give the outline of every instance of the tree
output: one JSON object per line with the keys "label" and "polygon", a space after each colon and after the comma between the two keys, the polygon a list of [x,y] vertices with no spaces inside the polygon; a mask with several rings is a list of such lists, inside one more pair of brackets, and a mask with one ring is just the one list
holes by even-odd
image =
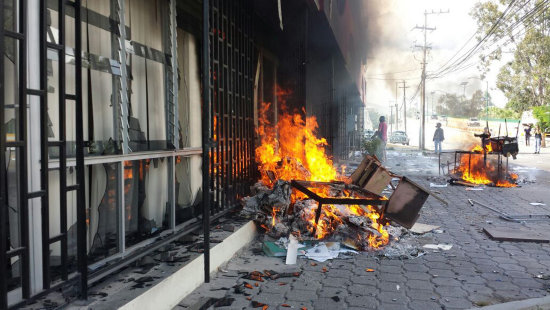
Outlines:
{"label": "tree", "polygon": [[[494,62],[502,59],[502,55],[505,50],[513,50],[514,58],[500,69],[497,79],[497,87],[504,92],[509,101],[507,107],[519,112],[534,106],[542,106],[548,103],[550,98],[550,33],[550,10],[544,0],[521,2],[513,0],[491,0],[477,3],[472,10],[471,14],[477,22],[479,31],[478,40],[486,36],[490,31],[494,31],[488,42],[483,49],[484,53],[480,56],[481,64],[479,68],[483,77],[489,70],[490,65]],[[505,10],[512,3],[505,16],[501,18]]]}
{"label": "tree", "polygon": [[455,94],[448,93],[439,97],[438,104],[437,113],[451,116],[460,117],[474,117],[478,115],[484,108],[486,103],[484,93],[479,90],[474,93],[470,99],[462,98]]}

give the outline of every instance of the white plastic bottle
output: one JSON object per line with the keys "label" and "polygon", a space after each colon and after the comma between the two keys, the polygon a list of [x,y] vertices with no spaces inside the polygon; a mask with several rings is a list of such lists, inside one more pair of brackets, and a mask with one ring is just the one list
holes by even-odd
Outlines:
{"label": "white plastic bottle", "polygon": [[289,242],[287,250],[286,263],[287,265],[291,265],[296,264],[297,259],[298,241],[295,237],[291,234],[289,238]]}

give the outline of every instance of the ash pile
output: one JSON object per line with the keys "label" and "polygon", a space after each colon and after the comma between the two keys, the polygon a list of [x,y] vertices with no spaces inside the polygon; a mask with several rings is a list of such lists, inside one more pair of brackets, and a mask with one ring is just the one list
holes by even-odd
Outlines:
{"label": "ash pile", "polygon": [[402,234],[403,230],[400,226],[409,229],[413,226],[419,216],[419,212],[430,194],[428,190],[423,188],[406,177],[393,174],[384,167],[376,157],[367,155],[347,181],[320,182],[297,180],[288,181],[275,180],[271,189],[260,181],[252,187],[253,196],[243,198],[241,215],[255,220],[258,225],[264,229],[266,234],[275,239],[295,236],[301,241],[325,241],[337,242],[349,248],[360,251],[369,251],[383,248]]}

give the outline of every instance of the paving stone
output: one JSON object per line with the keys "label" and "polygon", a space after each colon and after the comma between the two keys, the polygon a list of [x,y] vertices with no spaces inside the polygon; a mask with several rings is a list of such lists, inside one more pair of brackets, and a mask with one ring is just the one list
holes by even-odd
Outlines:
{"label": "paving stone", "polygon": [[351,284],[351,280],[348,278],[336,278],[328,279],[328,278],[321,281],[321,284],[324,286],[339,287],[345,287],[350,284]]}
{"label": "paving stone", "polygon": [[402,267],[400,266],[379,266],[377,271],[381,273],[400,274],[401,274],[402,270]]}
{"label": "paving stone", "polygon": [[407,289],[405,292],[407,296],[408,296],[410,300],[414,300],[427,301],[434,300],[439,298],[439,295],[432,290],[423,290]]}
{"label": "paving stone", "polygon": [[286,302],[285,301],[284,296],[280,294],[262,293],[260,294],[252,297],[252,300],[266,304],[273,308],[275,308],[279,305]]}
{"label": "paving stone", "polygon": [[405,291],[397,291],[393,292],[385,291],[381,291],[381,292],[377,297],[377,298],[380,302],[381,306],[382,305],[386,303],[395,303],[405,305],[408,301],[408,299],[404,292]]}
{"label": "paving stone", "polygon": [[[309,301],[313,301],[317,299],[318,297],[317,293],[315,291],[305,290],[295,289],[288,292],[287,292],[285,296],[287,300],[292,301],[305,301],[305,302]],[[279,294],[279,298],[282,298]]]}
{"label": "paving stone", "polygon": [[441,310],[442,307],[437,302],[431,301],[420,301],[416,300],[418,301],[413,301],[407,305],[409,308],[415,310]]}
{"label": "paving stone", "polygon": [[404,276],[408,279],[411,280],[428,280],[432,278],[433,277],[431,274],[419,272],[405,272]]}
{"label": "paving stone", "polygon": [[414,263],[410,263],[408,262],[403,265],[403,269],[408,273],[412,272],[415,273],[419,273],[428,272],[429,268],[422,262],[418,260],[413,260]]}
{"label": "paving stone", "polygon": [[346,296],[349,294],[347,289],[346,288],[330,287],[323,287],[323,288],[317,291],[317,294],[322,297],[323,296],[336,296],[334,295],[342,296]]}
{"label": "paving stone", "polygon": [[445,297],[464,297],[468,295],[468,293],[458,287],[454,286],[439,286],[435,288],[435,292],[437,292],[440,296]]}
{"label": "paving stone", "polygon": [[459,281],[451,278],[447,278],[439,277],[437,278],[433,278],[431,281],[435,284],[437,285],[450,286],[460,287],[463,284]]}
{"label": "paving stone", "polygon": [[339,278],[345,278],[347,279],[354,275],[352,271],[343,269],[339,269],[331,268],[326,274],[328,279]]}
{"label": "paving stone", "polygon": [[410,288],[413,288],[419,290],[432,290],[433,285],[434,284],[429,281],[425,280],[410,280],[406,282],[406,286]]}
{"label": "paving stone", "polygon": [[[322,285],[321,282],[310,281],[306,281],[301,279],[293,282],[288,282],[290,286],[294,289],[306,290],[317,291],[320,287],[321,289]],[[283,282],[287,282],[285,281],[280,281]]]}
{"label": "paving stone", "polygon": [[354,284],[363,284],[376,286],[376,282],[377,284],[379,282],[378,278],[373,275],[371,276],[359,276],[353,277],[351,278],[351,282]]}
{"label": "paving stone", "polygon": [[313,303],[314,310],[315,309],[324,309],[328,310],[341,309],[345,309],[348,307],[347,306],[344,299],[339,297],[337,302],[335,299],[328,297],[330,298],[323,298],[323,297],[316,300]]}
{"label": "paving stone", "polygon": [[382,292],[386,291],[387,292],[392,292],[401,290],[405,289],[405,284],[398,284],[391,282],[379,282],[377,286],[380,290]]}
{"label": "paving stone", "polygon": [[377,277],[379,281],[386,282],[391,282],[402,283],[407,281],[407,279],[404,274],[386,273],[380,273]]}
{"label": "paving stone", "polygon": [[360,307],[364,309],[378,309],[378,302],[377,298],[371,296],[351,295],[346,298],[346,301],[351,308],[351,306]]}
{"label": "paving stone", "polygon": [[438,301],[447,308],[455,308],[468,309],[472,307],[473,306],[472,302],[465,298],[459,298],[451,297],[443,298],[443,297]]}
{"label": "paving stone", "polygon": [[368,285],[364,285],[354,284],[355,285],[350,285],[347,289],[350,295],[362,295],[375,296],[379,293],[379,289],[377,287]]}

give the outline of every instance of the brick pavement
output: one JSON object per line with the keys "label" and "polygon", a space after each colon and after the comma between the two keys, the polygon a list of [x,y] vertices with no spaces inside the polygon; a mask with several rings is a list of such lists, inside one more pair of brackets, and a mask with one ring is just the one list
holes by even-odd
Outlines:
{"label": "brick pavement", "polygon": [[[464,187],[454,186],[437,189],[449,203],[448,208],[430,197],[421,212],[419,222],[441,226],[443,233],[429,233],[414,238],[414,242],[420,246],[427,243],[449,243],[454,245],[450,251],[430,251],[418,258],[401,260],[379,257],[374,253],[362,253],[349,259],[337,259],[312,266],[311,261],[301,257],[295,266],[285,266],[283,259],[257,255],[250,249],[235,258],[207,284],[203,285],[180,303],[175,309],[184,309],[203,296],[229,296],[237,299],[231,306],[218,309],[251,309],[251,300],[267,304],[270,309],[306,308],[313,309],[462,309],[523,299],[545,296],[550,285],[550,281],[536,278],[540,274],[550,274],[550,244],[511,242],[497,242],[489,239],[481,230],[484,226],[524,227],[550,230],[550,223],[524,224],[505,222],[491,211],[478,206],[471,207],[466,200],[471,198],[509,213],[550,213],[550,197],[547,193],[550,178],[550,174],[541,172],[537,177],[538,182],[511,189],[486,188],[482,191],[466,191]],[[281,271],[302,271],[300,277],[265,281],[244,291],[251,296],[235,293],[232,285],[245,281],[252,283],[256,281],[239,279],[237,271],[252,271],[266,269]],[[434,159],[411,156],[404,158],[394,154],[387,163],[398,162],[403,163],[398,167],[411,167],[413,162],[423,162]],[[428,187],[430,180],[418,174],[408,176]],[[529,202],[540,201],[546,203],[547,207],[532,207]],[[375,272],[366,272],[365,268],[372,268]]]}

